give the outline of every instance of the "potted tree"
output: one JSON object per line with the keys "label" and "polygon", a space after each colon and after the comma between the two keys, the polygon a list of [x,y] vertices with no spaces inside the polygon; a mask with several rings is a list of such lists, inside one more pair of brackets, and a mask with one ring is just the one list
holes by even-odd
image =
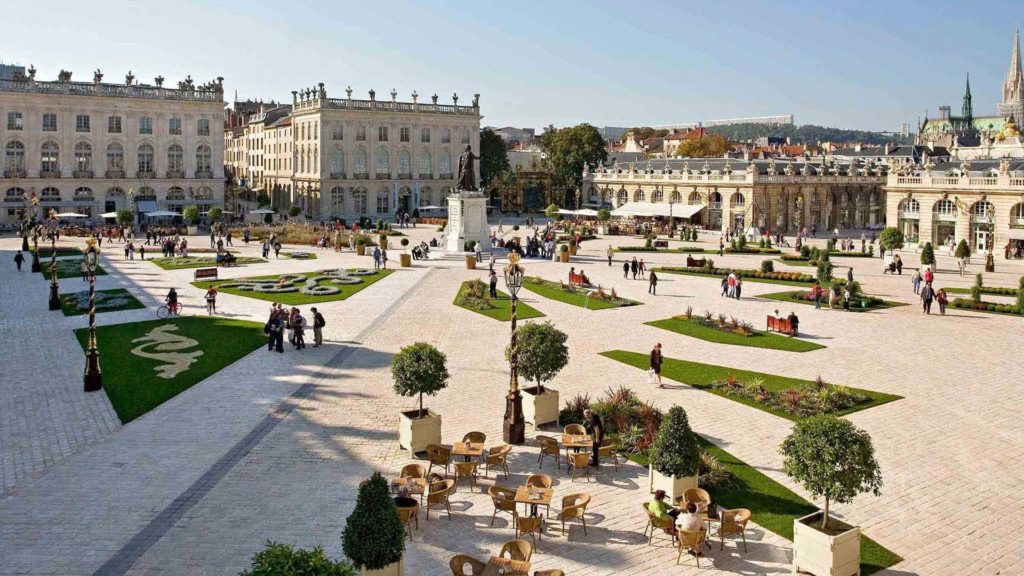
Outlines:
{"label": "potted tree", "polygon": [[871,492],[878,496],[882,482],[879,467],[876,461],[870,436],[849,421],[830,415],[822,415],[799,421],[781,446],[784,471],[815,497],[824,499],[824,510],[794,520],[794,569],[822,576],[851,576],[860,574],[860,529],[828,517],[831,502],[847,503],[860,493]]}
{"label": "potted tree", "polygon": [[423,408],[423,394],[434,395],[447,386],[449,375],[446,366],[446,356],[430,344],[423,342],[417,342],[400,350],[393,358],[391,371],[394,381],[394,389],[398,394],[408,397],[419,396],[419,409],[400,412],[400,446],[409,450],[413,454],[424,451],[429,444],[441,444],[441,416]]}
{"label": "potted tree", "polygon": [[354,510],[348,518],[342,535],[344,552],[363,576],[402,576],[403,570],[402,556],[405,549],[404,528],[398,516],[396,506],[389,493],[389,485],[380,472],[375,472],[371,478],[360,485]]}
{"label": "potted tree", "polygon": [[223,216],[223,210],[218,207],[214,207],[209,209],[208,213],[208,217],[212,223],[219,223]]}
{"label": "potted tree", "polygon": [[300,574],[312,576],[356,576],[356,571],[348,561],[340,561],[336,562],[327,557],[322,547],[318,547],[311,549],[296,549],[289,545],[272,542],[268,542],[263,550],[254,555],[251,562],[250,568],[241,572],[241,576],[279,576],[283,574]]}
{"label": "potted tree", "polygon": [[698,487],[698,474],[700,462],[700,450],[695,436],[690,427],[685,410],[679,406],[673,406],[662,421],[656,438],[651,450],[649,490],[652,494],[659,489],[664,490],[671,500],[683,495],[686,489]]}
{"label": "potted tree", "polygon": [[366,247],[367,239],[365,236],[360,234],[356,236],[355,240],[355,244],[357,255],[364,256]]}
{"label": "potted tree", "polygon": [[607,223],[611,218],[611,212],[606,209],[601,209],[597,211],[596,219],[600,222],[598,228],[598,232],[603,235],[608,235],[608,227]]}
{"label": "potted tree", "polygon": [[927,242],[924,246],[921,253],[920,257],[920,261],[923,266],[930,266],[935,264],[935,259],[934,250],[933,246],[931,242]]}
{"label": "potted tree", "polygon": [[400,255],[400,263],[401,267],[411,267],[411,255],[405,251],[409,243],[409,238],[403,238],[399,241],[404,251]]}
{"label": "potted tree", "polygon": [[294,204],[289,207],[288,212],[289,217],[296,218],[301,213],[301,209],[298,205],[294,205]]}
{"label": "potted tree", "polygon": [[465,255],[465,262],[466,268],[471,270],[475,270],[476,266],[476,257],[474,253],[476,246],[476,241],[467,241],[464,246],[466,254]]}
{"label": "potted tree", "polygon": [[[520,237],[517,233],[513,238],[517,246],[521,246],[521,239]],[[513,232],[517,232],[520,230],[520,226],[517,224],[512,227]]]}
{"label": "potted tree", "polygon": [[570,247],[566,244],[561,244],[559,247],[559,258],[561,262],[565,263],[569,262],[570,254]]}
{"label": "potted tree", "polygon": [[576,242],[575,237],[572,237],[569,242],[568,247],[569,245],[569,252],[571,256],[575,256],[577,253],[577,246]]}
{"label": "potted tree", "polygon": [[903,234],[897,227],[888,227],[883,229],[879,236],[879,243],[883,255],[885,251],[893,252],[902,249],[905,243],[905,239]]}
{"label": "potted tree", "polygon": [[961,239],[957,245],[955,249],[954,257],[958,259],[965,258],[969,259],[971,255],[971,251],[969,245],[965,239]]}
{"label": "potted tree", "polygon": [[[523,405],[524,420],[537,427],[550,422],[557,422],[559,415],[559,391],[544,387],[543,382],[553,379],[567,363],[569,359],[569,352],[566,343],[568,336],[554,327],[551,321],[541,323],[528,323],[516,329],[518,373],[526,379],[536,381],[538,385],[520,388],[521,392],[526,395]],[[507,347],[505,353],[506,360],[510,359],[511,347]]]}
{"label": "potted tree", "polygon": [[182,217],[187,224],[187,231],[188,235],[197,235],[198,231],[199,211],[197,206],[188,206],[183,209],[182,213]]}
{"label": "potted tree", "polygon": [[386,250],[388,247],[388,239],[387,234],[383,232],[379,234],[379,245],[382,250]]}

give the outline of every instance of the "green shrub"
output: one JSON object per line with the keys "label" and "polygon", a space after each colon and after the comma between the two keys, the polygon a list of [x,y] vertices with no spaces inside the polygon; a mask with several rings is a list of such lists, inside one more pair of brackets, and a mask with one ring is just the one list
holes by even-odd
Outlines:
{"label": "green shrub", "polygon": [[1016,303],[1016,313],[1024,315],[1024,276],[1022,276],[1019,281],[1019,286],[1017,294]]}
{"label": "green shrub", "polygon": [[809,259],[811,256],[811,247],[806,244],[802,244],[800,251],[800,255],[802,258]]}
{"label": "green shrub", "polygon": [[559,251],[565,253],[569,252],[569,246],[566,244],[561,244],[559,248]]}
{"label": "green shrub", "polygon": [[644,247],[648,249],[653,248],[653,240],[651,237],[647,237],[645,241]]}
{"label": "green shrub", "polygon": [[[543,382],[551,380],[569,361],[569,350],[566,344],[568,336],[554,327],[551,321],[542,323],[528,322],[516,329],[517,351],[517,367],[519,375],[528,380],[536,380],[539,393],[544,393]],[[508,346],[505,352],[506,360],[510,359],[512,346]]]}
{"label": "green shrub", "polygon": [[970,248],[966,240],[967,239],[961,239],[957,245],[955,250],[954,255],[957,259],[964,258],[969,258],[971,254]]}
{"label": "green shrub", "polygon": [[288,212],[289,216],[294,218],[298,216],[301,212],[301,208],[297,205],[293,205],[289,207]]}
{"label": "green shrub", "polygon": [[408,397],[419,396],[419,413],[423,415],[423,394],[434,395],[447,386],[449,375],[446,366],[446,356],[434,347],[426,342],[418,342],[403,348],[393,357],[391,370],[394,381],[394,389],[398,394]]}
{"label": "green shrub", "polygon": [[295,549],[289,545],[276,543],[268,541],[264,549],[253,556],[250,569],[241,572],[241,576],[356,576],[356,571],[350,563],[344,561],[333,562],[325,554],[322,547],[317,547],[311,550],[301,549]]}
{"label": "green shrub", "polygon": [[971,300],[972,302],[977,303],[981,302],[983,283],[983,277],[981,273],[977,273],[975,277],[975,281],[970,290]]}
{"label": "green shrub", "polygon": [[905,243],[905,239],[902,231],[895,227],[888,227],[883,229],[879,236],[879,243],[880,247],[887,251],[893,251],[901,249]]}
{"label": "green shrub", "polygon": [[934,249],[931,242],[927,242],[922,250],[921,254],[920,259],[921,264],[926,266],[935,264],[935,260]]}
{"label": "green shrub", "polygon": [[819,254],[817,268],[817,279],[821,284],[825,284],[831,282],[833,274],[833,266],[831,262],[830,257],[827,252],[820,255]]}
{"label": "green shrub", "polygon": [[760,264],[760,268],[761,272],[774,272],[774,265],[772,260],[763,260]]}
{"label": "green shrub", "polygon": [[663,420],[651,451],[651,464],[655,470],[666,476],[675,477],[693,476],[699,471],[700,457],[700,450],[696,439],[690,427],[685,410],[680,406],[673,406]]}
{"label": "green shrub", "polygon": [[388,481],[379,472],[375,472],[371,478],[360,485],[355,507],[352,513],[347,520],[342,537],[345,554],[351,559],[356,568],[364,570],[379,570],[400,560],[405,549],[404,527],[398,517],[395,503],[390,494]]}
{"label": "green shrub", "polygon": [[199,211],[198,207],[194,206],[187,206],[182,211],[182,218],[187,222],[194,225],[198,222],[199,218]]}
{"label": "green shrub", "polygon": [[597,211],[597,220],[603,222],[608,222],[611,218],[611,212],[606,209],[601,209]]}

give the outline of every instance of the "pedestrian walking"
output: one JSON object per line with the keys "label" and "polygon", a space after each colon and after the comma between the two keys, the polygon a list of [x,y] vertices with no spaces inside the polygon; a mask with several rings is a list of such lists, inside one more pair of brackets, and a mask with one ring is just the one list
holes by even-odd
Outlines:
{"label": "pedestrian walking", "polygon": [[321,346],[323,342],[322,331],[326,324],[325,319],[322,314],[318,312],[317,307],[311,308],[313,319],[314,348]]}
{"label": "pedestrian walking", "polygon": [[739,300],[741,298],[742,282],[742,277],[738,275],[735,282],[734,289],[734,293],[735,299]]}
{"label": "pedestrian walking", "polygon": [[271,316],[264,328],[264,330],[268,337],[268,351],[276,351],[283,354],[283,344],[284,322],[279,311],[274,310],[271,314]]}
{"label": "pedestrian walking", "polygon": [[729,275],[725,275],[727,276],[723,276],[721,283],[721,290],[722,288],[721,296],[725,297],[727,295],[729,287]]}
{"label": "pedestrian walking", "polygon": [[847,286],[844,291],[843,296],[843,310],[848,312],[850,309],[850,304],[851,294],[849,286]]}
{"label": "pedestrian walking", "polygon": [[628,275],[630,270],[630,266],[629,261],[624,261],[623,266],[624,275],[623,277],[628,279]]}
{"label": "pedestrian walking", "polygon": [[815,305],[815,309],[820,310],[821,306],[822,290],[820,283],[816,281],[811,291],[812,296],[814,300]]}
{"label": "pedestrian walking", "polygon": [[614,253],[614,251],[611,244],[610,243],[606,252],[607,254],[608,266],[611,267]]}
{"label": "pedestrian walking", "polygon": [[381,252],[379,246],[375,246],[373,251],[374,269],[377,270],[380,268],[381,262]]}
{"label": "pedestrian walking", "polygon": [[22,270],[22,265],[25,260],[25,258],[21,250],[18,250],[14,257],[14,261],[19,272]]}
{"label": "pedestrian walking", "polygon": [[847,282],[848,284],[853,282],[853,269],[851,265],[848,269],[847,274]]}
{"label": "pedestrian walking", "polygon": [[381,260],[382,268],[386,270],[388,258],[386,249],[382,249],[381,252]]}
{"label": "pedestrian walking", "polygon": [[491,299],[497,299],[497,289],[498,279],[496,273],[492,267],[489,276],[489,295]]}
{"label": "pedestrian walking", "polygon": [[663,362],[662,347],[661,343],[657,343],[652,350],[650,354],[650,369],[653,373],[655,379],[659,388],[664,388],[661,377],[661,370]]}
{"label": "pedestrian walking", "polygon": [[912,285],[914,294],[920,294],[920,288],[922,280],[922,276],[919,270],[915,270],[915,272],[911,279],[912,281]]}
{"label": "pedestrian walking", "polygon": [[140,245],[139,249],[140,259],[144,261],[145,259],[145,255],[146,251],[145,249],[145,245]]}
{"label": "pedestrian walking", "polygon": [[650,275],[649,282],[649,293],[656,296],[656,290],[658,279],[656,273],[652,270]]}
{"label": "pedestrian walking", "polygon": [[262,245],[262,256],[264,259],[268,258],[270,250],[270,244],[269,240],[265,240]]}
{"label": "pedestrian walking", "polygon": [[646,265],[642,257],[639,261],[638,265],[640,277],[643,278],[645,277],[646,267]]}
{"label": "pedestrian walking", "polygon": [[948,297],[944,288],[940,288],[936,293],[936,300],[939,306],[940,315],[945,315],[946,311],[946,306],[948,303]]}
{"label": "pedestrian walking", "polygon": [[216,298],[218,293],[216,287],[211,285],[206,292],[205,299],[207,307],[207,311],[210,316],[216,313]]}
{"label": "pedestrian walking", "polygon": [[639,269],[639,264],[636,257],[633,258],[630,264],[630,269],[634,280],[636,279]]}
{"label": "pedestrian walking", "polygon": [[589,409],[584,411],[584,416],[586,420],[586,426],[592,436],[592,458],[588,465],[599,467],[599,450],[602,444],[604,431],[602,422],[598,414]]}
{"label": "pedestrian walking", "polygon": [[921,290],[920,295],[923,311],[930,316],[931,307],[934,296],[934,292],[930,284],[925,284]]}
{"label": "pedestrian walking", "polygon": [[275,258],[279,258],[280,251],[282,247],[281,243],[279,241],[275,241],[273,244],[274,254],[275,252]]}

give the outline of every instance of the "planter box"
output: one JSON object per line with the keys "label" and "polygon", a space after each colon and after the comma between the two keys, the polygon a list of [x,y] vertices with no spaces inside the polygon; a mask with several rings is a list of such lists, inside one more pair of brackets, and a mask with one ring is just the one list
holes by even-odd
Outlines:
{"label": "planter box", "polygon": [[198,227],[196,226],[187,226],[187,235],[192,236],[198,235]]}
{"label": "planter box", "polygon": [[608,235],[608,226],[603,225],[599,225],[597,228],[599,234],[602,235]]}
{"label": "planter box", "polygon": [[403,576],[404,572],[404,559],[389,565],[379,570],[373,570],[363,569],[360,574],[363,576]]}
{"label": "planter box", "polygon": [[465,260],[466,268],[472,270],[476,270],[476,259],[474,255],[466,255]]}
{"label": "planter box", "polygon": [[569,254],[573,256],[577,255],[578,247],[576,246],[570,245],[569,250]]}
{"label": "planter box", "polygon": [[535,428],[547,423],[559,421],[559,391],[545,387],[543,394],[537,395],[537,387],[527,387],[520,390],[524,394],[523,411],[525,421],[533,424]]}
{"label": "planter box", "polygon": [[685,477],[671,477],[663,475],[654,469],[652,465],[649,465],[649,490],[651,494],[660,489],[665,491],[670,502],[674,502],[676,498],[683,496],[686,489],[698,487],[698,479],[696,475]]}
{"label": "planter box", "polygon": [[570,256],[570,252],[566,251],[567,252],[559,252],[559,261],[563,263],[568,263],[569,261]]}
{"label": "planter box", "polygon": [[388,247],[388,240],[387,236],[384,236],[379,238],[379,245],[382,250],[386,250]]}
{"label": "planter box", "polygon": [[411,267],[411,254],[400,254],[400,263],[401,267]]}
{"label": "planter box", "polygon": [[401,412],[399,425],[400,447],[409,450],[412,455],[425,451],[427,446],[431,444],[441,444],[441,429],[442,421],[441,416],[425,408],[426,416],[417,419],[418,410],[414,410]]}
{"label": "planter box", "polygon": [[365,245],[360,244],[356,244],[356,251],[357,255],[362,256],[366,255],[365,254]]}
{"label": "planter box", "polygon": [[[819,524],[824,513],[819,512],[794,520],[793,559],[794,571],[811,573],[817,576],[860,576],[860,527],[849,527],[846,531],[833,535],[822,532],[807,523]],[[832,519],[838,525],[842,525],[839,521]]]}

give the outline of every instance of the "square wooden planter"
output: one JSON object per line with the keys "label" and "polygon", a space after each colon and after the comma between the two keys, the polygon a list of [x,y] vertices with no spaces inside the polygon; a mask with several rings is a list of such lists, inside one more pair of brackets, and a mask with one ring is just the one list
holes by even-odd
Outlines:
{"label": "square wooden planter", "polygon": [[698,479],[696,475],[685,477],[675,477],[665,476],[653,468],[653,465],[649,465],[649,490],[652,494],[659,489],[665,491],[670,502],[674,502],[676,498],[683,496],[686,489],[698,487]]}
{"label": "square wooden planter", "polygon": [[404,411],[400,415],[399,430],[401,447],[408,450],[414,455],[419,452],[424,452],[429,444],[441,444],[441,431],[442,421],[441,416],[425,408],[423,417],[418,417],[419,410]]}
{"label": "square wooden planter", "polygon": [[401,267],[411,267],[411,254],[400,254],[400,263]]}
{"label": "square wooden planter", "polygon": [[560,251],[559,254],[559,258],[562,263],[568,263],[570,258],[570,252],[568,251]]}
{"label": "square wooden planter", "polygon": [[404,563],[402,559],[397,562],[389,565],[379,570],[372,570],[364,569],[360,572],[362,576],[403,576],[404,572]]}
{"label": "square wooden planter", "polygon": [[366,248],[364,244],[358,244],[354,247],[356,248],[356,252],[358,256],[364,256]]}
{"label": "square wooden planter", "polygon": [[524,419],[536,427],[552,422],[557,422],[559,417],[559,391],[546,387],[543,394],[537,395],[538,388],[534,386],[520,389],[524,396],[523,407]]}
{"label": "square wooden planter", "polygon": [[823,532],[809,524],[820,524],[824,512],[819,512],[794,520],[793,559],[794,571],[809,573],[818,576],[860,576],[860,528],[847,526],[834,518],[830,520],[832,526],[842,526],[849,529],[833,535]]}
{"label": "square wooden planter", "polygon": [[476,269],[476,259],[474,255],[465,255],[465,264],[467,269],[474,270]]}

